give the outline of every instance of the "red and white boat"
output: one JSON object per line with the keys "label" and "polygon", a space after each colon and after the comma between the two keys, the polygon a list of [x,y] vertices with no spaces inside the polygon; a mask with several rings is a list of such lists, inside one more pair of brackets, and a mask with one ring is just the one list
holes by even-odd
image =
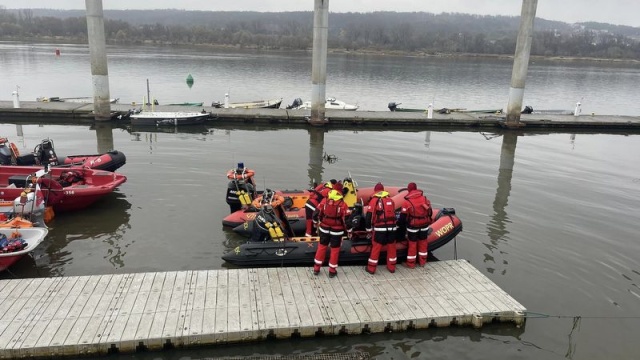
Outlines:
{"label": "red and white boat", "polygon": [[46,206],[52,206],[55,212],[72,211],[82,209],[89,206],[111,192],[127,180],[126,176],[118,173],[81,167],[52,167],[46,175],[41,167],[21,166],[0,166],[0,201],[12,201],[20,196],[27,189],[26,193],[34,191],[35,183],[39,184]]}
{"label": "red and white boat", "polygon": [[[286,217],[289,222],[300,222],[304,223],[305,218],[305,204],[311,194],[309,190],[297,190],[289,191],[286,190],[282,191],[275,191],[276,195],[280,195],[283,203],[273,205],[283,205]],[[366,205],[374,194],[374,187],[355,187],[351,179],[344,179],[343,186],[349,190],[345,197],[345,201],[349,206],[353,206],[356,202],[360,202]],[[223,225],[234,228],[252,221],[257,215],[259,210],[254,205],[227,215],[222,221]],[[394,187],[385,187],[385,191],[387,191],[398,207],[402,204],[407,193],[406,188]]]}
{"label": "red and white boat", "polygon": [[60,167],[81,166],[99,170],[111,171],[115,171],[126,163],[126,156],[121,152],[116,150],[112,150],[102,154],[57,156],[54,148],[53,141],[49,139],[45,139],[34,148],[33,152],[21,155],[16,145],[5,138],[0,138],[0,165],[17,165],[22,166],[49,165],[55,167]]}
{"label": "red and white boat", "polygon": [[0,252],[0,271],[4,271],[16,262],[36,248],[45,238],[48,233],[48,229],[41,227],[34,227],[30,228],[20,228],[16,229],[0,228],[0,237],[5,236],[8,240],[12,237],[18,236],[26,242],[26,246],[21,250],[10,252]]}

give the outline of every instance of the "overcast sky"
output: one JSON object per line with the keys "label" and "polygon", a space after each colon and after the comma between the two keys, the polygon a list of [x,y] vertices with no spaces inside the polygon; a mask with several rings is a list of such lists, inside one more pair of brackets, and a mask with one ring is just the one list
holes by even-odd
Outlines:
{"label": "overcast sky", "polygon": [[[329,2],[329,12],[351,12],[396,11],[401,12],[422,11],[435,13],[452,12],[493,15],[519,16],[522,4],[522,0],[351,0],[333,0]],[[640,0],[538,0],[537,17],[572,23],[576,22],[593,21],[640,27]],[[151,1],[113,0],[103,0],[104,9],[154,9],[171,8],[191,10],[279,12],[277,11],[313,11],[314,0],[238,0],[232,1],[212,0],[155,0]],[[0,0],[0,5],[9,8],[47,8],[70,9],[85,9],[85,0]]]}

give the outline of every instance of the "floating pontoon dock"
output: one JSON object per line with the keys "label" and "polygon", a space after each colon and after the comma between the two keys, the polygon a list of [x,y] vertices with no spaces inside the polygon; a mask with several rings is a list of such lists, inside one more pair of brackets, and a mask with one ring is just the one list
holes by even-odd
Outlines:
{"label": "floating pontoon dock", "polygon": [[393,275],[382,265],[374,276],[365,272],[363,267],[340,266],[338,277],[330,279],[325,267],[318,277],[313,275],[310,267],[264,268],[122,274],[2,280],[0,284],[0,301],[4,308],[0,321],[0,358],[82,356],[150,350],[254,341],[272,338],[311,337],[321,335],[355,334],[462,325],[480,327],[485,323],[499,321],[523,325],[525,308],[465,260],[430,262],[425,268],[407,269],[400,265]]}

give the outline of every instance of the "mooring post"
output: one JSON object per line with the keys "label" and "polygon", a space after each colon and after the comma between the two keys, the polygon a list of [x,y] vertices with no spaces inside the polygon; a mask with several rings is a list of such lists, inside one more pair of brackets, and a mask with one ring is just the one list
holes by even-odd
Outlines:
{"label": "mooring post", "polygon": [[520,117],[523,101],[525,84],[528,68],[533,31],[533,26],[537,5],[537,0],[523,0],[521,13],[520,26],[517,39],[509,95],[509,99],[507,107],[506,127],[515,127],[519,126]]}
{"label": "mooring post", "polygon": [[429,103],[431,104],[428,104],[427,113],[427,117],[428,119],[432,119],[433,117],[433,104]]}
{"label": "mooring post", "polygon": [[102,0],[85,0],[86,8],[88,39],[91,61],[91,67],[93,91],[93,103],[95,120],[111,120],[110,100],[109,85],[105,35]]}
{"label": "mooring post", "polygon": [[19,108],[21,107],[20,104],[18,88],[14,91],[12,92],[13,104],[13,108]]}
{"label": "mooring post", "polygon": [[574,112],[574,116],[577,117],[580,115],[581,111],[581,103],[579,102],[577,102],[576,105]]}
{"label": "mooring post", "polygon": [[314,13],[313,49],[312,62],[312,87],[311,114],[310,123],[316,125],[325,123],[326,80],[326,69],[328,38],[328,14],[329,0],[315,0]]}

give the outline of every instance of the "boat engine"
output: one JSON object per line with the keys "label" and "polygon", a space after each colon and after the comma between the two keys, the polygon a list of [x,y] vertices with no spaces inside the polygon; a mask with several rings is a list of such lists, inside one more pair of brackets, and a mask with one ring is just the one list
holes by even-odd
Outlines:
{"label": "boat engine", "polygon": [[44,200],[40,197],[40,201],[36,201],[37,197],[35,192],[29,192],[27,193],[23,192],[21,196],[16,198],[14,202],[13,210],[14,214],[20,215],[26,218],[31,215],[38,217],[43,215],[45,210],[45,204]]}
{"label": "boat engine", "polygon": [[34,150],[34,155],[35,153],[36,158],[40,165],[57,165],[59,164],[57,156],[55,152],[52,140],[48,139],[44,139]]}
{"label": "boat engine", "polygon": [[395,111],[397,107],[399,104],[395,102],[390,102],[389,104],[388,102],[388,107],[390,111]]}
{"label": "boat engine", "polygon": [[292,104],[287,106],[286,109],[295,109],[303,105],[303,102],[301,98],[295,98]]}
{"label": "boat engine", "polygon": [[12,155],[11,151],[6,143],[0,143],[0,165],[11,165],[12,159]]}

